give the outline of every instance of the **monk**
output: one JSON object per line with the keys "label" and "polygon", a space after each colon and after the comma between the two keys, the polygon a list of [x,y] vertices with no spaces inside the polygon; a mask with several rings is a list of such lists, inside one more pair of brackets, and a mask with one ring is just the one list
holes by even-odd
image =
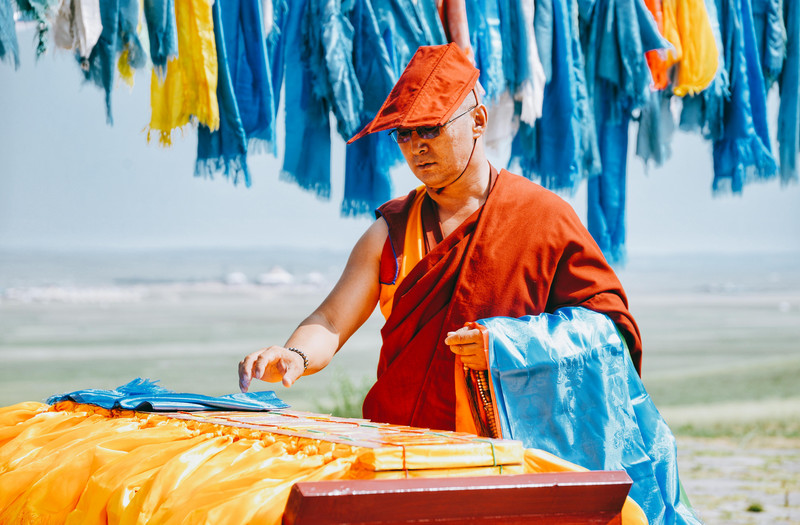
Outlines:
{"label": "monk", "polygon": [[478,95],[478,71],[458,45],[452,44],[419,48],[373,121],[348,142],[356,140],[369,133],[390,130],[409,166],[422,185],[404,197],[387,202],[376,211],[377,219],[356,243],[339,281],[321,305],[299,325],[283,346],[270,346],[246,356],[239,365],[240,388],[247,391],[253,378],[291,386],[300,376],[321,371],[346,341],[366,321],[379,303],[386,319],[376,380],[364,403],[363,416],[378,421],[447,430],[476,431],[456,392],[466,370],[487,369],[485,338],[479,328],[470,323],[486,317],[535,315],[577,305],[609,316],[624,338],[637,371],[641,364],[641,339],[621,284],[601,252],[568,203],[533,182],[492,166],[486,158],[483,139],[489,116]]}

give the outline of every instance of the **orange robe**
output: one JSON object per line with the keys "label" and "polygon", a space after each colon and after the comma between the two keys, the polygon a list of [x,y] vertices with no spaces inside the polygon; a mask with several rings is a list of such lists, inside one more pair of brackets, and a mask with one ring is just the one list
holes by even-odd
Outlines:
{"label": "orange robe", "polygon": [[[535,315],[567,306],[582,306],[608,315],[624,334],[636,369],[640,370],[642,346],[638,328],[627,307],[627,299],[619,281],[600,250],[568,203],[553,193],[521,177],[502,171],[496,177],[486,203],[446,238],[442,239],[432,202],[415,190],[406,197],[390,201],[377,210],[389,225],[389,239],[381,263],[381,281],[384,286],[395,286],[390,312],[382,331],[383,343],[377,371],[377,381],[366,397],[363,408],[364,416],[374,420],[436,429],[455,430],[455,357],[444,342],[447,332],[458,329],[466,323],[489,317]],[[416,229],[431,248],[399,281],[408,224],[422,223]],[[421,221],[409,219],[412,208],[421,215]]]}

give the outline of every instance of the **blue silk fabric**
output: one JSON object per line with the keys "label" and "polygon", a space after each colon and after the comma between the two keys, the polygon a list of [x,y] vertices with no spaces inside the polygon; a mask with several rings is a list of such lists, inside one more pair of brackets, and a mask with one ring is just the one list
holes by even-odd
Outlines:
{"label": "blue silk fabric", "polygon": [[47,401],[48,404],[69,400],[79,403],[96,405],[106,409],[122,409],[153,412],[226,410],[249,411],[264,411],[285,408],[290,406],[279,399],[273,391],[238,393],[217,397],[188,393],[177,393],[157,385],[156,381],[138,378],[112,390],[88,389],[75,391],[70,393],[51,396]]}
{"label": "blue silk fabric", "polygon": [[634,482],[629,495],[644,509],[650,524],[692,524],[701,523],[681,496],[675,439],[644,388],[615,325],[607,316],[579,307],[567,307],[553,313],[519,318],[496,317],[478,321],[489,330],[489,366],[494,397],[502,429],[502,437],[521,440],[526,447],[541,449],[592,470],[625,470]]}

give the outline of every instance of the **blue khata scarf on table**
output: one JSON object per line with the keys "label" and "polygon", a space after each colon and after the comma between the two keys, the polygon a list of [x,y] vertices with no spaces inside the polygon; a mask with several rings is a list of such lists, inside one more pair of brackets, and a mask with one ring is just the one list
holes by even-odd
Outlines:
{"label": "blue khata scarf on table", "polygon": [[150,52],[150,59],[157,74],[163,79],[166,74],[167,63],[169,59],[176,57],[178,53],[177,32],[174,0],[144,0],[143,4],[148,33]]}
{"label": "blue khata scarf on table", "polygon": [[781,183],[785,184],[798,181],[798,156],[800,152],[800,2],[793,0],[786,0],[783,7],[784,17],[788,35],[786,58],[779,81],[780,91],[780,101],[777,137],[779,146]]}
{"label": "blue khata scarf on table", "polygon": [[783,13],[783,0],[752,0],[753,20],[758,52],[767,92],[777,79],[782,69],[786,53],[786,44],[787,36]]}
{"label": "blue khata scarf on table", "polygon": [[727,62],[728,55],[722,41],[717,4],[716,0],[705,0],[705,4],[718,52],[718,68],[717,73],[710,86],[700,93],[693,95],[688,95],[683,98],[683,107],[680,118],[680,128],[685,131],[691,131],[700,132],[705,138],[713,141],[721,138],[724,132],[724,103],[730,96],[730,85]]}
{"label": "blue khata scarf on table", "polygon": [[215,20],[214,28],[218,62],[218,77],[217,94],[220,110],[220,128],[213,132],[201,124],[199,129],[196,174],[209,175],[220,170],[236,184],[241,174],[247,187],[251,182],[247,161],[247,152],[255,147],[266,149],[274,153],[275,135],[275,112],[270,69],[267,62],[266,40],[263,31],[263,19],[260,0],[216,0],[213,9]]}
{"label": "blue khata scarf on table", "polygon": [[722,136],[713,143],[714,174],[713,189],[714,193],[726,191],[741,193],[744,185],[754,179],[765,179],[776,175],[777,167],[772,155],[767,128],[765,85],[757,50],[750,0],[723,0],[724,6],[719,12],[721,33],[726,55],[726,64],[729,69],[731,95],[724,105],[724,128]]}
{"label": "blue khata scarf on table", "polygon": [[15,69],[18,69],[20,64],[19,59],[19,50],[14,18],[14,12],[10,0],[0,2],[0,62],[7,61],[14,64]]}
{"label": "blue khata scarf on table", "polygon": [[[87,68],[84,73],[86,80],[91,81],[105,90],[107,120],[109,124],[113,123],[111,104],[111,95],[113,88],[117,64],[120,54],[124,55],[119,61],[126,70],[142,68],[146,63],[146,54],[139,41],[137,34],[137,29],[139,13],[137,0],[104,0],[100,5],[101,18],[103,28],[99,39],[93,49],[86,64]],[[132,82],[132,72],[129,77]]]}
{"label": "blue khata scarf on table", "polygon": [[600,159],[596,137],[594,117],[589,105],[584,69],[584,60],[577,29],[572,22],[574,3],[570,0],[537,0],[535,7],[534,29],[539,55],[547,80],[545,87],[542,115],[533,127],[522,121],[512,144],[511,161],[518,166],[523,176],[533,180],[538,179],[544,187],[558,191],[573,191],[583,179],[600,171]]}
{"label": "blue khata scarf on table", "polygon": [[488,360],[492,391],[504,438],[521,440],[525,447],[541,449],[591,470],[625,470],[633,481],[629,496],[641,506],[651,524],[700,524],[686,499],[681,497],[675,438],[644,388],[614,323],[605,315],[578,307],[566,307],[553,313],[519,318],[498,317],[477,321],[489,331]]}
{"label": "blue khata scarf on table", "polygon": [[[341,212],[343,216],[367,214],[391,198],[392,190],[390,168],[400,160],[399,149],[386,132],[368,134],[346,147],[344,199],[341,205]],[[355,0],[348,17],[354,29],[353,50],[353,64],[355,73],[363,95],[362,111],[360,115],[359,130],[374,118],[397,79],[371,0]]]}
{"label": "blue khata scarf on table", "polygon": [[593,103],[602,170],[596,179],[590,179],[588,187],[588,229],[610,263],[624,263],[626,258],[625,247],[625,223],[628,128],[631,112],[646,106],[650,98],[651,75],[644,53],[654,49],[668,49],[670,45],[659,33],[654,20],[642,0],[578,0],[583,27],[589,28],[582,35],[586,61],[586,77],[589,96]]}
{"label": "blue khata scarf on table", "polygon": [[328,110],[320,100],[313,95],[313,78],[302,52],[302,21],[308,0],[293,0],[289,5],[281,30],[281,45],[275,49],[283,48],[284,56],[284,64],[289,64],[283,71],[285,98],[285,111],[286,133],[284,159],[280,179],[297,183],[301,188],[311,191],[321,198],[329,198],[331,189],[330,162],[331,141],[330,136],[330,123]]}
{"label": "blue khata scarf on table", "polygon": [[278,398],[274,391],[229,394],[224,396],[215,397],[191,393],[177,393],[157,385],[157,381],[138,378],[113,390],[87,389],[52,396],[47,400],[48,404],[66,401],[99,406],[106,409],[119,409],[152,412],[200,411],[217,410],[256,411],[265,411],[284,408],[290,406]]}

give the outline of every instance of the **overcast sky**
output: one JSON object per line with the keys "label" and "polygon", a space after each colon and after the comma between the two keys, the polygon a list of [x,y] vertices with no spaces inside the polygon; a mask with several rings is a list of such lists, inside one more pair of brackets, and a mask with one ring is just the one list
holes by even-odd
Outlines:
{"label": "overcast sky", "polygon": [[[147,142],[143,131],[149,119],[149,75],[138,74],[133,90],[118,82],[113,95],[114,126],[106,125],[102,90],[83,83],[81,71],[68,53],[54,51],[35,63],[31,31],[20,32],[22,66],[17,72],[8,63],[0,63],[0,249],[34,248],[39,249],[203,247],[261,247],[280,246],[349,248],[371,220],[338,217],[343,187],[343,144],[336,140],[332,200],[322,201],[292,184],[277,180],[281,161],[267,155],[249,157],[253,187],[234,186],[220,175],[213,180],[193,177],[197,132],[190,128],[168,150]],[[710,144],[693,135],[678,134],[673,142],[673,157],[662,168],[645,171],[639,158],[629,160],[628,249],[630,253],[705,251],[800,251],[800,184],[782,188],[777,180],[747,186],[742,196],[713,197],[711,193],[712,169]],[[395,194],[404,194],[417,184],[404,166],[394,173]],[[568,199],[585,220],[585,182],[575,196]]]}

